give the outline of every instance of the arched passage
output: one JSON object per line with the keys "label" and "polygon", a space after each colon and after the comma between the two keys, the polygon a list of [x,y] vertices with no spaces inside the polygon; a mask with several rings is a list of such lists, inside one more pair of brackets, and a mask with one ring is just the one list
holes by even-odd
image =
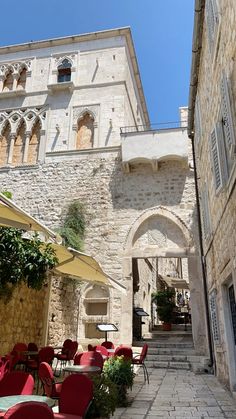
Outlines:
{"label": "arched passage", "polygon": [[[127,235],[124,250],[123,274],[126,282],[127,292],[127,296],[123,297],[122,306],[122,317],[121,326],[123,337],[126,343],[131,343],[132,339],[133,321],[133,306],[140,306],[150,313],[151,307],[151,294],[157,283],[157,274],[165,275],[169,277],[173,271],[179,278],[183,276],[188,279],[191,296],[193,334],[195,349],[200,353],[206,353],[207,348],[206,342],[204,304],[201,272],[199,256],[195,252],[193,237],[185,222],[174,212],[164,207],[156,207],[145,211],[134,221]],[[183,272],[179,273],[179,262],[184,261]],[[126,328],[129,323],[130,327]]]}

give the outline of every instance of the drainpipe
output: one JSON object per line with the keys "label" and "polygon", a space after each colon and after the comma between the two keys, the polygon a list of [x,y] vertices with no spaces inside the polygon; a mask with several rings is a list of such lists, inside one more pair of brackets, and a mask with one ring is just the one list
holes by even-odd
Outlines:
{"label": "drainpipe", "polygon": [[196,168],[196,160],[194,144],[194,112],[198,81],[198,77],[202,44],[202,38],[205,4],[205,0],[195,0],[194,28],[193,32],[192,55],[192,60],[190,82],[188,113],[188,135],[191,140],[194,168],[195,191],[196,197],[197,213],[198,225],[199,239],[201,262],[202,268],[203,282],[204,298],[206,314],[207,332],[210,360],[209,367],[215,367],[215,362],[214,355],[212,334],[210,320],[210,315],[208,295],[207,276],[205,259],[203,249],[203,244],[202,227],[200,215],[200,207],[198,183]]}

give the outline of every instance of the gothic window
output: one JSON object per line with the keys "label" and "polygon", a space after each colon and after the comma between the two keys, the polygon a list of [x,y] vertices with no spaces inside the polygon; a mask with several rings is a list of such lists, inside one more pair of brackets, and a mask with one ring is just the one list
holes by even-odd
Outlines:
{"label": "gothic window", "polygon": [[5,79],[4,82],[3,87],[3,91],[9,91],[13,89],[13,75],[11,69],[7,74]]}
{"label": "gothic window", "polygon": [[83,115],[82,119],[79,120],[78,125],[77,138],[76,145],[76,149],[85,149],[92,148],[93,144],[94,134],[94,118],[88,113],[87,113]]}
{"label": "gothic window", "polygon": [[40,122],[38,119],[37,121],[33,128],[31,137],[29,143],[28,154],[27,163],[31,164],[35,164],[37,162],[38,156],[39,145],[40,137],[40,131],[41,127]]}
{"label": "gothic window", "polygon": [[20,73],[20,74],[17,85],[17,89],[25,89],[26,81],[26,75],[27,71],[26,68],[23,68],[21,72]]}
{"label": "gothic window", "polygon": [[25,131],[26,129],[24,121],[20,126],[17,133],[14,143],[13,151],[12,164],[15,165],[21,165],[23,162],[23,157],[25,141]]}
{"label": "gothic window", "polygon": [[58,83],[64,82],[71,81],[71,64],[69,60],[68,59],[64,59],[60,65],[58,67],[58,75],[57,79]]}
{"label": "gothic window", "polygon": [[10,125],[8,122],[4,129],[2,134],[0,137],[0,166],[5,166],[7,165],[9,152],[10,146],[10,131],[11,133]]}

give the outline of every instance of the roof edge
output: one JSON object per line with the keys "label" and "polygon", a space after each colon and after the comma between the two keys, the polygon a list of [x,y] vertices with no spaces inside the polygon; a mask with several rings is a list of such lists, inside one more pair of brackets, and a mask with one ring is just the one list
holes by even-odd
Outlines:
{"label": "roof edge", "polygon": [[56,38],[50,39],[19,44],[15,44],[7,46],[0,47],[0,54],[6,54],[12,52],[16,52],[20,51],[31,50],[39,48],[45,48],[64,44],[68,44],[72,42],[81,42],[90,41],[118,36],[125,36],[127,43],[133,68],[136,83],[144,116],[146,124],[149,125],[150,121],[145,98],[140,74],[136,55],[130,27],[120,27],[122,28],[117,28],[82,34]]}
{"label": "roof edge", "polygon": [[197,91],[199,71],[202,43],[203,26],[205,5],[205,0],[195,0],[194,21],[193,35],[192,50],[192,59],[190,79],[189,97],[188,106],[188,134],[189,138],[193,138],[194,115],[195,103]]}

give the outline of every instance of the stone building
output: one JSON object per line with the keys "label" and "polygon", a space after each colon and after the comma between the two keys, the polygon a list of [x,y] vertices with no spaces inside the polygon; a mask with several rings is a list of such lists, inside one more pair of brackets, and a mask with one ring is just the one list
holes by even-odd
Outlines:
{"label": "stone building", "polygon": [[194,144],[202,226],[203,259],[205,263],[212,332],[212,339],[216,373],[221,380],[229,386],[233,392],[236,388],[236,305],[235,298],[236,276],[236,192],[235,188],[236,174],[236,130],[235,120],[236,90],[236,4],[234,0],[196,0],[195,5],[195,15],[191,80],[189,102],[189,120],[188,125],[189,135],[193,140]]}
{"label": "stone building", "polygon": [[61,225],[69,204],[77,199],[85,204],[87,222],[85,244],[85,250],[99,261],[104,271],[127,288],[126,295],[116,290],[83,284],[78,286],[73,281],[59,278],[52,279],[51,291],[45,304],[45,310],[49,306],[48,324],[40,338],[43,342],[48,338],[50,343],[59,343],[66,337],[72,336],[83,342],[103,337],[96,329],[96,323],[108,321],[117,324],[118,332],[108,336],[116,342],[131,344],[133,332],[133,305],[142,305],[150,317],[144,327],[144,333],[151,328],[151,294],[156,286],[157,274],[163,273],[167,275],[181,265],[188,279],[191,293],[193,334],[196,352],[200,354],[207,354],[208,350],[204,310],[201,266],[199,260],[194,177],[192,167],[191,142],[187,136],[186,121],[186,109],[181,109],[182,125],[151,130],[130,28],[119,29],[0,48],[1,85],[0,90],[0,154],[1,158],[0,179],[1,190],[7,189],[12,192],[15,201],[44,223],[54,229]]}

